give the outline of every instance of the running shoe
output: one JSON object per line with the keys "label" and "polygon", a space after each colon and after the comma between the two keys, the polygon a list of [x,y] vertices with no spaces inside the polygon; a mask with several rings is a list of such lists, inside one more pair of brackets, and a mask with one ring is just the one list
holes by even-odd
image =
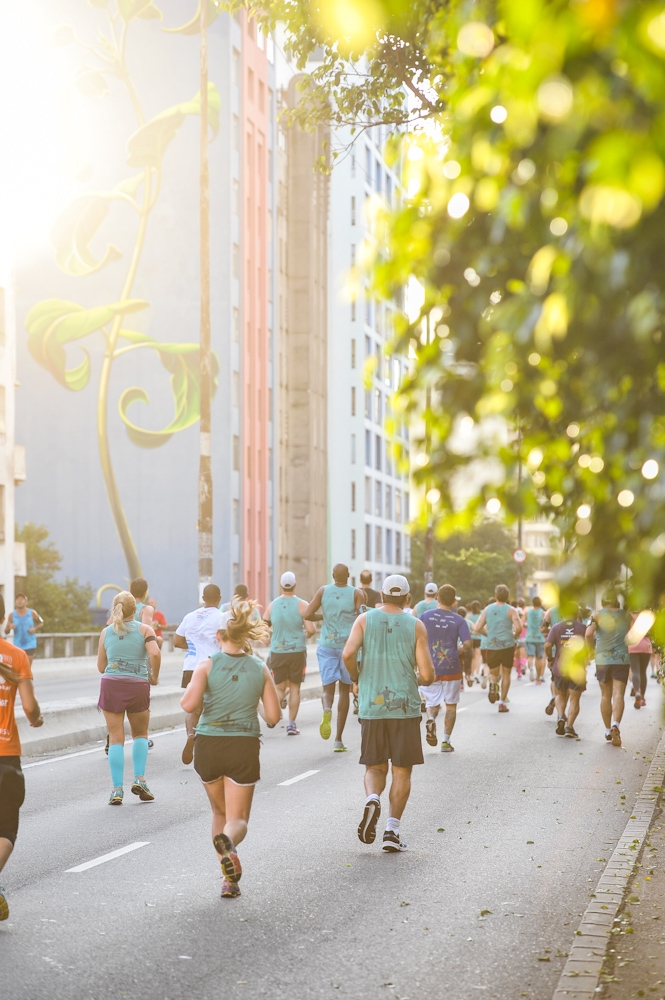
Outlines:
{"label": "running shoe", "polygon": [[141,801],[153,801],[154,797],[147,785],[144,779],[140,779],[135,776],[131,789],[132,793],[139,796]]}
{"label": "running shoe", "polygon": [[630,693],[630,697],[633,698],[636,696],[636,692],[634,686],[632,686],[631,689]]}
{"label": "running shoe", "polygon": [[634,708],[639,710],[642,706],[642,700],[641,695],[638,691],[634,696]]}
{"label": "running shoe", "polygon": [[437,742],[436,723],[434,719],[428,719],[426,723],[426,742],[431,746],[436,746]]}
{"label": "running shoe", "polygon": [[108,804],[113,805],[121,805],[123,802],[123,787],[117,787],[112,789]]}
{"label": "running shoe", "polygon": [[564,736],[568,738],[579,739],[578,735],[572,726],[565,726]]}
{"label": "running shoe", "polygon": [[288,721],[286,728],[286,732],[287,736],[293,736],[300,735],[300,732],[296,725],[295,721]]}
{"label": "running shoe", "polygon": [[483,674],[481,679],[480,681],[481,687],[484,691],[485,690],[487,686],[487,679],[486,675]]}
{"label": "running shoe", "polygon": [[339,753],[343,752],[347,752],[347,748],[342,741],[335,741],[333,751]]}
{"label": "running shoe", "polygon": [[450,752],[454,752],[454,747],[447,741],[442,741],[441,746],[441,752],[447,753]]}
{"label": "running shoe", "polygon": [[535,667],[531,667],[530,669],[529,667],[529,678],[531,682],[535,682],[536,680],[536,671]]}
{"label": "running shoe", "polygon": [[499,687],[498,683],[494,682],[490,682],[489,686],[488,699],[491,704],[494,704],[499,698]]}
{"label": "running shoe", "polygon": [[358,837],[360,841],[366,844],[373,844],[376,834],[376,825],[381,813],[381,806],[378,798],[370,798],[365,805],[363,816],[358,828]]}
{"label": "running shoe", "polygon": [[226,878],[222,878],[221,898],[235,898],[241,896],[241,890],[237,884],[230,881]]}
{"label": "running shoe", "polygon": [[320,726],[320,735],[324,740],[328,740],[331,735],[331,730],[332,710],[323,710],[323,717]]}
{"label": "running shoe", "polygon": [[230,883],[236,883],[240,880],[242,873],[242,867],[232,840],[225,833],[219,833],[213,839],[213,844],[217,852],[220,856],[220,862],[224,876]]}
{"label": "running shoe", "polygon": [[425,714],[427,710],[426,702],[423,700],[421,700],[421,714]]}
{"label": "running shoe", "polygon": [[545,708],[545,712],[549,717],[553,714],[555,706],[555,698],[551,698],[550,702],[548,704]]}
{"label": "running shoe", "polygon": [[358,696],[356,693],[353,697],[353,713],[354,715],[358,715],[359,711],[359,707]]}
{"label": "running shoe", "polygon": [[152,739],[148,739],[148,748],[151,749],[154,747],[154,743]]}
{"label": "running shoe", "polygon": [[612,735],[611,730],[609,733],[605,733],[605,738],[608,743],[611,743],[612,741]]}
{"label": "running shoe", "polygon": [[9,907],[8,902],[6,898],[4,888],[0,886],[0,921],[8,919],[9,915]]}
{"label": "running shoe", "polygon": [[181,755],[182,763],[188,765],[192,763],[194,754],[195,734],[192,734],[187,736],[186,742]]}
{"label": "running shoe", "polygon": [[641,706],[642,708],[646,707],[646,701],[643,696],[641,699]]}
{"label": "running shoe", "polygon": [[620,732],[618,726],[612,725],[610,736],[612,745],[616,747],[621,747],[622,744]]}
{"label": "running shoe", "polygon": [[566,725],[564,717],[557,720],[556,731],[556,735],[561,736],[565,736]]}
{"label": "running shoe", "polygon": [[498,707],[498,711],[501,713],[505,713],[509,712],[509,708],[508,707],[504,702],[500,702]]}
{"label": "running shoe", "polygon": [[382,848],[384,852],[391,853],[395,853],[402,852],[407,850],[407,846],[400,838],[399,834],[393,831],[385,830],[383,837],[383,841]]}

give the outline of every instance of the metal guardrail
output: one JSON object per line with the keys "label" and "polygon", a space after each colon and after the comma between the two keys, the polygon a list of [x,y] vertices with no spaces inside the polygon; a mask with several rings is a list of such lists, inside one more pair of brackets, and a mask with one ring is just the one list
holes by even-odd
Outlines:
{"label": "metal guardrail", "polygon": [[[83,657],[96,655],[101,629],[94,632],[70,633],[37,633],[37,647],[35,658],[43,659]],[[174,651],[173,640],[174,628],[168,629],[161,628],[166,651]],[[6,637],[11,643],[11,634]]]}

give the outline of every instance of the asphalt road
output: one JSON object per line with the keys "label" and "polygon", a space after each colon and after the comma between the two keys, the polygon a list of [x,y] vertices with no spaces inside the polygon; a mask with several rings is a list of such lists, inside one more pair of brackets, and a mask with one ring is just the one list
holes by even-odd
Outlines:
{"label": "asphalt road", "polygon": [[[337,755],[318,736],[319,708],[315,702],[302,705],[300,738],[286,738],[282,727],[263,736],[262,769],[248,836],[240,851],[244,869],[239,900],[219,898],[219,868],[211,845],[209,807],[195,773],[180,763],[181,731],[157,737],[149,759],[148,779],[157,801],[143,804],[130,795],[122,808],[108,808],[109,779],[105,755],[98,750],[26,767],[27,796],[16,850],[2,877],[11,905],[10,919],[0,927],[1,990],[3,1000],[176,1000],[232,998],[427,998],[549,998],[553,993],[576,927],[599,875],[624,826],[660,734],[660,696],[652,682],[647,710],[627,709],[621,751],[604,743],[595,680],[583,700],[578,742],[557,737],[544,711],[548,691],[523,682],[513,684],[510,715],[499,715],[479,689],[464,694],[451,755],[426,747],[425,765],[415,769],[413,791],[401,828],[410,851],[386,857],[377,845],[362,846],[355,835],[364,800],[357,720],[350,718],[346,734],[349,754]],[[146,845],[79,873],[66,870],[138,842]],[[281,783],[309,771],[317,772],[286,786]]]}

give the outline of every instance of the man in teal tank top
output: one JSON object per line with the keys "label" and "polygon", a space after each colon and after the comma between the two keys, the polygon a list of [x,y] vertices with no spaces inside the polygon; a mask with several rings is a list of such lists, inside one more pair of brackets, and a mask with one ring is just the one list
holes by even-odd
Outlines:
{"label": "man in teal tank top", "polygon": [[[516,639],[522,629],[522,622],[516,610],[509,603],[510,594],[507,585],[498,585],[495,589],[495,601],[483,610],[478,620],[472,628],[476,634],[486,631],[487,662],[490,674],[488,698],[493,705],[499,699],[498,712],[508,713],[507,698],[511,680],[511,673],[514,661]],[[499,678],[501,686],[499,695]]]}
{"label": "man in teal tank top", "polygon": [[153,611],[152,606],[147,604],[148,592],[149,588],[148,583],[144,578],[136,578],[131,581],[129,590],[136,601],[136,611],[135,620],[152,627]]}
{"label": "man in teal tank top", "polygon": [[544,615],[541,598],[534,596],[532,600],[532,606],[526,611],[526,634],[525,638],[528,668],[531,681],[539,684],[543,683],[543,677],[545,666],[545,659],[544,646],[545,640],[542,630]]}
{"label": "man in teal tank top", "polygon": [[438,592],[438,586],[435,582],[430,582],[425,585],[424,591],[425,595],[424,599],[418,602],[413,610],[413,615],[419,619],[426,611],[435,610],[438,606],[437,596]]}
{"label": "man in teal tank top", "polygon": [[602,597],[602,610],[594,613],[586,631],[586,640],[593,651],[595,639],[595,653],[596,675],[601,691],[601,714],[605,727],[605,739],[617,747],[621,746],[620,726],[625,705],[625,690],[629,672],[630,657],[626,638],[632,623],[631,615],[621,607],[616,593],[608,592]]}
{"label": "man in teal tank top", "polygon": [[317,650],[317,657],[323,689],[323,717],[320,726],[320,735],[327,740],[331,734],[332,711],[336,684],[339,684],[339,690],[336,735],[334,746],[334,752],[346,752],[342,737],[348,713],[351,679],[342,661],[342,652],[364,599],[363,591],[348,585],[349,571],[345,564],[337,564],[332,568],[333,584],[319,588],[307,608],[303,617],[309,621],[322,621]]}
{"label": "man in teal tank top", "polygon": [[296,720],[300,702],[300,689],[306,669],[306,638],[316,633],[316,626],[311,622],[303,620],[309,603],[295,595],[296,577],[291,571],[282,574],[280,581],[282,594],[268,605],[262,618],[272,627],[268,665],[272,673],[281,704],[288,691],[288,707],[289,717],[286,728],[287,736],[299,735]]}
{"label": "man in teal tank top", "polygon": [[[365,765],[365,789],[367,796],[364,812],[358,830],[359,840],[370,845],[375,839],[377,822],[381,812],[380,797],[386,785],[389,760],[392,765],[392,780],[389,798],[390,813],[383,839],[383,850],[392,853],[407,850],[400,836],[400,821],[410,793],[412,766],[424,762],[420,733],[421,707],[418,687],[433,684],[435,674],[430,655],[426,628],[422,622],[403,610],[409,593],[409,581],[401,575],[390,575],[383,583],[381,604],[358,617],[342,654],[348,674],[358,683],[359,708],[362,736],[360,763]],[[362,662],[358,664],[358,653],[362,648]]]}

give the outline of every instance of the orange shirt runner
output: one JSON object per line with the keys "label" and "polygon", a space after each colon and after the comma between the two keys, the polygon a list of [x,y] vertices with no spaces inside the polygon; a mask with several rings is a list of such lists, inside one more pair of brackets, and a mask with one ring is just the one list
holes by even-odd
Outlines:
{"label": "orange shirt runner", "polygon": [[[9,682],[0,673],[0,756],[21,756],[21,745],[15,717],[15,702],[18,689],[16,685]],[[4,639],[0,639],[0,660],[18,674],[21,680],[32,679],[31,666],[27,654]]]}

